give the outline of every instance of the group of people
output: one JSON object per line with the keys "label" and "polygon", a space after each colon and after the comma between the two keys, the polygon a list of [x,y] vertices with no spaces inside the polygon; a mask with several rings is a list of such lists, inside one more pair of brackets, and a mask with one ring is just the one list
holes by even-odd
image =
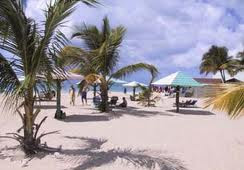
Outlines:
{"label": "group of people", "polygon": [[[74,105],[73,106],[75,105],[76,91],[73,85],[72,84],[69,90],[70,100],[70,105]],[[88,88],[84,88],[83,90],[78,93],[78,97],[80,94],[82,102],[83,106],[85,104],[87,104],[87,93],[89,89]]]}
{"label": "group of people", "polygon": [[165,92],[163,93],[167,93],[171,94],[175,92],[175,88],[174,87],[166,86],[163,88],[164,87],[153,86],[152,88],[154,92],[162,93]]}
{"label": "group of people", "polygon": [[[69,90],[70,100],[70,105],[74,105],[73,106],[75,105],[76,91],[73,85],[72,84]],[[79,92],[78,95],[79,96],[80,94],[82,102],[83,106],[85,104],[87,104],[87,92],[90,90],[87,88],[85,88]],[[122,103],[117,106],[122,107],[124,108],[127,107],[127,102],[125,97],[122,98]]]}

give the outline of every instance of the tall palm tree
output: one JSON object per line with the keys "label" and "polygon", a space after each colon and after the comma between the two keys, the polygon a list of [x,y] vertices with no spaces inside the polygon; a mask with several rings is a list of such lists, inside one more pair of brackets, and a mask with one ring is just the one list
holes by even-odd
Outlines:
{"label": "tall palm tree", "polygon": [[233,75],[234,71],[233,73],[234,66],[233,68],[234,59],[233,61],[232,57],[228,56],[228,49],[225,47],[212,46],[209,50],[209,51],[204,54],[202,60],[202,62],[200,66],[200,73],[206,73],[206,75],[210,73],[216,74],[218,71],[220,74],[223,82],[227,81],[226,80],[225,73],[226,70],[230,75]]}
{"label": "tall palm tree", "polygon": [[[69,57],[66,56],[67,60],[71,60],[73,64],[74,63],[80,63],[84,62],[84,57],[89,58],[89,62],[86,66],[82,65],[79,68],[81,73],[88,68],[92,68],[93,71],[88,73],[86,81],[91,84],[99,79],[101,83],[100,84],[101,95],[102,101],[100,107],[100,111],[105,112],[109,111],[108,104],[108,89],[112,78],[120,78],[139,70],[145,69],[149,71],[158,72],[156,68],[152,65],[147,64],[143,63],[133,64],[120,69],[116,71],[116,67],[118,63],[120,57],[119,52],[126,30],[123,26],[119,26],[115,28],[111,28],[109,21],[106,16],[103,20],[103,24],[101,30],[95,26],[91,25],[92,26],[83,25],[82,27],[78,27],[76,33],[73,34],[73,37],[79,37],[84,41],[85,47],[77,49],[76,47],[70,47],[63,51],[74,51],[75,54],[79,53],[79,55],[70,55],[71,56],[77,56],[75,57]],[[80,57],[81,61],[78,59]]]}
{"label": "tall palm tree", "polygon": [[[212,105],[214,109],[216,109],[221,110],[227,112],[230,117],[232,118],[236,118],[242,116],[244,116],[244,83],[239,83],[241,84],[229,85],[223,85],[218,88],[217,87],[217,92],[214,94],[209,94],[210,98],[207,102],[209,104],[207,105]],[[239,52],[237,56],[237,58],[233,64],[235,74],[244,70],[244,52]]]}
{"label": "tall palm tree", "polygon": [[[51,133],[42,134],[38,137],[38,131],[43,122],[45,121],[46,117],[38,124],[34,123],[36,118],[40,112],[40,109],[34,109],[35,93],[37,89],[37,74],[45,75],[47,80],[51,80],[53,74],[62,74],[63,71],[57,66],[55,61],[56,55],[66,43],[66,39],[64,35],[58,28],[64,21],[74,10],[75,5],[79,2],[78,0],[56,0],[47,5],[47,10],[44,11],[45,16],[44,25],[38,25],[35,20],[27,17],[19,0],[5,0],[0,2],[0,49],[4,50],[10,53],[13,57],[7,57],[0,54],[0,91],[5,92],[5,102],[10,105],[15,104],[17,113],[18,113],[22,121],[24,134],[23,136],[15,133],[13,138],[18,139],[26,154],[32,154],[37,152],[41,148],[40,141],[41,137]],[[97,2],[94,0],[79,0],[82,2],[91,5]],[[25,80],[21,83],[18,79],[18,75],[25,75]]]}

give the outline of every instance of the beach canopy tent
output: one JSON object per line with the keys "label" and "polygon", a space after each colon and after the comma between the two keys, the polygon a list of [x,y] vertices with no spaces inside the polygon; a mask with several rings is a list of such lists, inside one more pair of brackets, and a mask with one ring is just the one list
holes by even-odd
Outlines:
{"label": "beach canopy tent", "polygon": [[61,82],[67,80],[83,80],[84,78],[84,76],[70,72],[66,72],[65,72],[63,77],[63,75],[53,74],[52,77],[55,81],[56,79],[57,91],[57,108],[55,116],[55,118],[59,118],[58,119],[62,117],[63,116],[59,116],[62,115],[63,111],[61,109]]}
{"label": "beach canopy tent", "polygon": [[[113,83],[120,84],[124,84],[129,83],[123,80],[111,78],[110,81]],[[100,84],[101,82],[99,79],[95,81],[96,84]],[[80,84],[83,79],[79,82],[75,84]],[[106,79],[108,80],[108,76]]]}
{"label": "beach canopy tent", "polygon": [[[84,76],[69,72],[65,72],[64,75],[52,74],[52,78],[55,80],[62,80],[60,81],[67,80],[83,80],[84,78]],[[24,81],[25,80],[25,76],[21,76],[18,78],[20,82]],[[43,75],[37,75],[37,79],[45,79],[45,76]]]}
{"label": "beach canopy tent", "polygon": [[176,112],[179,112],[179,93],[180,87],[199,87],[203,86],[203,85],[199,83],[190,76],[184,73],[179,71],[179,72],[174,73],[167,76],[151,84],[156,85],[169,86],[173,86],[176,87]]}
{"label": "beach canopy tent", "polygon": [[133,89],[133,97],[135,97],[136,88],[142,86],[147,87],[147,85],[142,83],[140,83],[136,81],[133,81],[126,84],[123,84],[124,87],[132,87]]}
{"label": "beach canopy tent", "polygon": [[151,84],[154,85],[158,85],[169,86],[173,86],[190,87],[198,87],[203,85],[199,83],[190,76],[182,72],[177,72],[172,74],[171,74],[159,80],[154,82],[154,83]]}
{"label": "beach canopy tent", "polygon": [[[62,81],[69,80],[83,80],[84,78],[84,76],[70,72],[66,71],[68,72],[64,72],[62,75],[56,74],[52,74],[52,79],[56,81],[57,94],[56,97],[57,101],[56,105],[57,109],[56,112],[55,117],[62,112],[61,109],[61,85]],[[45,76],[43,75],[37,75],[37,79],[39,80],[43,80],[44,79],[45,81]],[[23,76],[21,76],[18,78],[20,82],[24,81],[25,79],[25,77]]]}

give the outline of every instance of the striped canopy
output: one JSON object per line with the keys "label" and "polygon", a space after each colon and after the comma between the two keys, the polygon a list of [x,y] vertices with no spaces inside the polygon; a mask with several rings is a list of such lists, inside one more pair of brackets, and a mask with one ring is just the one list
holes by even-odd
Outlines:
{"label": "striped canopy", "polygon": [[192,87],[196,87],[203,86],[203,85],[194,80],[191,76],[188,75],[183,73],[184,72],[178,72],[171,74],[151,84],[156,85],[164,85],[175,86]]}

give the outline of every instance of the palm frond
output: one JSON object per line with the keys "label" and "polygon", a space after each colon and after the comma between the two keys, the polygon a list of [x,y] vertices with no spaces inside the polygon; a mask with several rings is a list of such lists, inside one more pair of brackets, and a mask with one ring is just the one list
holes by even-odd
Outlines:
{"label": "palm frond", "polygon": [[156,67],[152,65],[144,63],[137,63],[139,64],[135,64],[129,65],[120,69],[114,73],[109,77],[114,78],[121,78],[138,71],[142,70],[146,70],[150,72],[152,76],[152,77],[156,77],[158,73],[158,71]]}
{"label": "palm frond", "polygon": [[20,83],[16,74],[12,67],[15,63],[13,62],[9,63],[5,57],[0,53],[0,84],[1,84],[0,88],[0,92],[4,92],[3,91],[8,95],[9,94],[13,94],[18,87],[19,87]]}
{"label": "palm frond", "polygon": [[123,38],[125,34],[126,29],[124,27],[120,26],[112,30],[109,36],[102,44],[99,49],[95,50],[97,51],[97,56],[94,57],[95,64],[97,64],[95,67],[101,72],[105,75],[108,75],[112,73],[119,59],[119,49],[121,45]]}
{"label": "palm frond", "polygon": [[206,75],[210,73],[216,74],[219,71],[221,75],[224,82],[225,80],[225,71],[232,75],[236,72],[234,72],[235,67],[233,65],[234,62],[233,57],[229,56],[228,55],[228,49],[225,47],[212,46],[209,50],[209,51],[204,54],[202,58],[202,61],[200,65],[200,72],[201,74],[205,73]]}
{"label": "palm frond", "polygon": [[103,41],[103,38],[100,33],[97,27],[95,26],[88,26],[85,24],[81,25],[83,26],[77,26],[74,33],[72,34],[72,38],[79,38],[83,40],[85,45],[87,49],[92,50],[98,49],[101,45]]}
{"label": "palm frond", "polygon": [[71,46],[67,46],[63,48],[60,53],[59,58],[63,65],[70,67],[71,69],[76,68],[82,68],[86,66],[88,63],[88,65],[90,64],[89,60],[91,53],[87,52],[80,48]]}
{"label": "palm frond", "polygon": [[209,94],[210,100],[209,98],[206,102],[206,106],[213,106],[213,109],[215,109],[227,112],[230,117],[232,118],[236,118],[244,115],[244,86],[243,84],[235,85],[225,85],[227,84],[218,86],[218,90],[214,93]]}

